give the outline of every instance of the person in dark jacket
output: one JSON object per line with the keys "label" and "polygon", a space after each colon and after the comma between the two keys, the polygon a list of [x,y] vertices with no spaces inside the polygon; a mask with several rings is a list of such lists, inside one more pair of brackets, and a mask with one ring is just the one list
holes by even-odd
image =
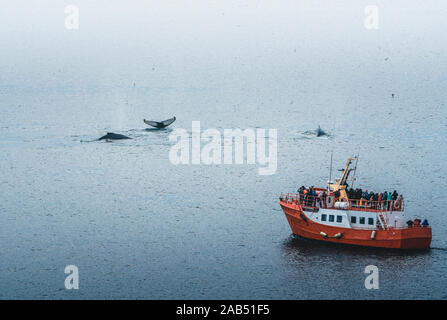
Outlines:
{"label": "person in dark jacket", "polygon": [[326,191],[323,191],[322,196],[322,207],[325,208],[326,208],[326,200],[327,196]]}
{"label": "person in dark jacket", "polygon": [[378,196],[378,205],[377,203],[378,209],[382,209],[382,203],[383,193],[380,193]]}
{"label": "person in dark jacket", "polygon": [[397,200],[398,194],[396,190],[394,190],[392,194],[392,199],[393,201]]}
{"label": "person in dark jacket", "polygon": [[383,206],[384,210],[387,210],[388,204],[387,206],[387,201],[388,195],[387,191],[385,191],[382,196]]}
{"label": "person in dark jacket", "polygon": [[340,196],[340,192],[338,189],[337,192],[336,190],[334,194],[335,200],[335,201],[339,201],[338,200]]}

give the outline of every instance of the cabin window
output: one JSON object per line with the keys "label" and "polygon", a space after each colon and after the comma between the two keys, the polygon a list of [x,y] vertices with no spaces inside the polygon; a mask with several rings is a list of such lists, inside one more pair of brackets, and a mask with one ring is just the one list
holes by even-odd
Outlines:
{"label": "cabin window", "polygon": [[342,216],[338,215],[337,216],[337,223],[341,223],[342,221]]}
{"label": "cabin window", "polygon": [[356,220],[357,222],[356,217],[356,216],[351,216],[351,223],[357,223]]}
{"label": "cabin window", "polygon": [[360,217],[359,222],[361,224],[365,224],[365,217]]}
{"label": "cabin window", "polygon": [[329,215],[329,222],[334,222],[334,217],[336,216],[332,215]]}
{"label": "cabin window", "polygon": [[372,218],[368,218],[368,224],[370,225],[374,225],[374,219]]}
{"label": "cabin window", "polygon": [[321,220],[324,221],[328,220],[327,219],[327,215],[326,214],[322,214],[321,216]]}

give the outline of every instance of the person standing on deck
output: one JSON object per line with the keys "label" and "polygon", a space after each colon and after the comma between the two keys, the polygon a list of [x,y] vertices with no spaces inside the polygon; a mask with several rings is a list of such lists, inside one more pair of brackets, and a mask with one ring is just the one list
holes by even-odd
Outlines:
{"label": "person standing on deck", "polygon": [[373,202],[373,208],[376,209],[377,209],[378,205],[378,199],[379,195],[377,193],[373,193],[373,198],[372,196]]}
{"label": "person standing on deck", "polygon": [[395,208],[396,202],[398,195],[397,191],[395,190],[394,190],[391,196],[392,203],[391,204],[391,210],[394,210]]}
{"label": "person standing on deck", "polygon": [[334,193],[335,201],[338,201],[340,196],[340,191],[338,190],[337,189]]}
{"label": "person standing on deck", "polygon": [[397,198],[398,206],[398,210],[401,211],[402,211],[403,207],[403,196],[401,195],[400,194]]}
{"label": "person standing on deck", "polygon": [[319,205],[320,208],[323,208],[324,206],[323,197],[323,193],[325,192],[320,192],[318,195],[317,201]]}
{"label": "person standing on deck", "polygon": [[390,210],[391,208],[391,204],[392,196],[391,192],[387,194],[387,201],[388,203],[387,210]]}
{"label": "person standing on deck", "polygon": [[323,207],[326,208],[326,198],[327,196],[326,191],[323,191],[322,195]]}
{"label": "person standing on deck", "polygon": [[382,204],[381,202],[383,197],[383,193],[381,192],[378,197],[378,199],[377,206],[379,210],[383,207],[381,206]]}

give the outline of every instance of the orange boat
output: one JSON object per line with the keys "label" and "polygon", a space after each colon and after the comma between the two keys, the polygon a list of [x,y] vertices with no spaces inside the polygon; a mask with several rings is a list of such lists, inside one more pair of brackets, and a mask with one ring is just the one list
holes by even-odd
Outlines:
{"label": "orange boat", "polygon": [[[334,183],[329,180],[327,188],[314,188],[309,192],[305,193],[281,194],[280,203],[293,233],[305,238],[335,243],[364,246],[401,249],[421,249],[430,247],[433,231],[426,220],[421,224],[419,219],[406,222],[404,211],[404,198],[382,201],[371,201],[364,199],[349,199],[347,191],[349,174],[353,171],[355,175],[355,169],[350,168],[352,161],[356,160],[356,165],[359,157],[349,158],[341,178]],[[349,181],[355,182],[355,176]]]}

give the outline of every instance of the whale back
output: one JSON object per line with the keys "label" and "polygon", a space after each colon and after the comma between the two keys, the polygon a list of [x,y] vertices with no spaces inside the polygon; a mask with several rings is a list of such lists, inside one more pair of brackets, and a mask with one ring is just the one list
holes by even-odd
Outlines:
{"label": "whale back", "polygon": [[108,132],[107,134],[99,138],[98,140],[118,140],[127,139],[131,139],[131,138],[124,135],[118,134],[112,132]]}

